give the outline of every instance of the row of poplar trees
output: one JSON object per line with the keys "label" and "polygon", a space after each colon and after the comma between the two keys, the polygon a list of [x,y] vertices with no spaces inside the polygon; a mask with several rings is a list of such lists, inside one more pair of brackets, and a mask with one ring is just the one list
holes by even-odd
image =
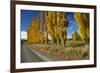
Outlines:
{"label": "row of poplar trees", "polygon": [[[59,47],[60,43],[62,46],[66,46],[65,45],[67,38],[67,32],[68,22],[66,18],[66,13],[64,12],[59,12],[45,11],[41,11],[39,14],[39,19],[36,19],[36,17],[34,17],[31,24],[28,29],[28,34],[27,32],[28,36],[28,42],[31,43],[49,43],[47,42],[51,39],[48,39],[48,36],[52,37],[51,38],[52,43],[56,43]],[[79,34],[78,35],[76,31],[72,36],[73,40],[78,40],[79,36],[80,36],[80,37],[84,43],[88,43],[89,41],[89,14],[87,13],[74,13],[74,17],[78,25]]]}
{"label": "row of poplar trees", "polygon": [[56,43],[58,45],[62,44],[60,45],[64,46],[67,39],[66,35],[67,36],[66,28],[67,30],[66,26],[67,28],[68,22],[66,20],[66,16],[65,12],[53,12],[49,11],[47,12],[40,12],[40,14],[38,15],[40,15],[38,20],[34,17],[31,24],[28,29],[28,42],[33,43],[48,43],[48,39],[49,41],[48,36],[49,35],[50,36],[52,43]]}

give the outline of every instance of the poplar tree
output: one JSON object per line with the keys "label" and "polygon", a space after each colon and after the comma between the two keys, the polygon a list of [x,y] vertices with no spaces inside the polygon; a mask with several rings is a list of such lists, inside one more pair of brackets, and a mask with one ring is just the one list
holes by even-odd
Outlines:
{"label": "poplar tree", "polygon": [[73,41],[77,41],[79,38],[77,31],[76,33],[75,31],[72,35],[72,39]]}
{"label": "poplar tree", "polygon": [[74,16],[78,24],[78,28],[79,30],[80,36],[84,42],[84,43],[88,43],[89,41],[89,14],[87,13],[75,13]]}

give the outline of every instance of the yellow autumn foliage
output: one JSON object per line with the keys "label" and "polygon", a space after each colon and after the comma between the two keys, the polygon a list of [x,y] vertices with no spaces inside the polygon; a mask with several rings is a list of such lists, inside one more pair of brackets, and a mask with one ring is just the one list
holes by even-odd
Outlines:
{"label": "yellow autumn foliage", "polygon": [[75,13],[74,16],[78,24],[78,28],[79,30],[80,36],[84,42],[85,43],[89,42],[89,14],[83,13]]}
{"label": "yellow autumn foliage", "polygon": [[37,22],[36,18],[33,18],[31,25],[29,26],[27,36],[28,34],[28,42],[31,43],[43,43],[44,41],[43,33],[39,32],[38,31],[37,26]]}
{"label": "yellow autumn foliage", "polygon": [[51,39],[52,37],[52,42],[55,43],[57,43],[59,45],[60,44],[64,45],[67,38],[65,37],[67,36],[66,33],[66,25],[65,27],[66,16],[64,12],[48,12],[48,15],[46,16],[47,26],[47,31],[50,35]]}
{"label": "yellow autumn foliage", "polygon": [[79,38],[77,31],[76,33],[75,31],[72,35],[72,39],[73,41],[77,41]]}
{"label": "yellow autumn foliage", "polygon": [[[31,24],[28,29],[28,42],[31,43],[45,43],[43,42],[47,43],[48,41],[48,33],[50,35],[52,42],[53,43],[57,43],[58,45],[61,44],[64,46],[67,38],[65,37],[67,36],[66,29],[66,22],[65,24],[66,20],[66,17],[65,12],[55,12],[50,11],[46,12],[40,12],[40,16],[39,23],[35,17],[34,17]],[[44,20],[43,19],[45,19],[45,23]]]}

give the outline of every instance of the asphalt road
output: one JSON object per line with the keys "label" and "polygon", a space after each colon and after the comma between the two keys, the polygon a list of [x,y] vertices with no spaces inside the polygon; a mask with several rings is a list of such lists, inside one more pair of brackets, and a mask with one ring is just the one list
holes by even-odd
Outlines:
{"label": "asphalt road", "polygon": [[30,48],[29,48],[25,47],[27,48],[22,48],[21,51],[21,61],[22,63],[33,62],[43,62],[47,61],[45,62],[50,61],[61,61],[62,59],[52,56],[46,53],[44,53],[38,50],[38,51],[34,49]]}
{"label": "asphalt road", "polygon": [[32,51],[30,48],[22,48],[21,51],[21,61],[22,63],[31,62],[43,62],[43,59],[42,59],[34,53]]}

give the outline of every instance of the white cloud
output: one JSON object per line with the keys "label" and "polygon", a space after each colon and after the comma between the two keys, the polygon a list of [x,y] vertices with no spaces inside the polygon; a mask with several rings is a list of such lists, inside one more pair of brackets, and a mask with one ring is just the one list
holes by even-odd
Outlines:
{"label": "white cloud", "polygon": [[21,39],[27,40],[27,32],[23,31],[21,31]]}

